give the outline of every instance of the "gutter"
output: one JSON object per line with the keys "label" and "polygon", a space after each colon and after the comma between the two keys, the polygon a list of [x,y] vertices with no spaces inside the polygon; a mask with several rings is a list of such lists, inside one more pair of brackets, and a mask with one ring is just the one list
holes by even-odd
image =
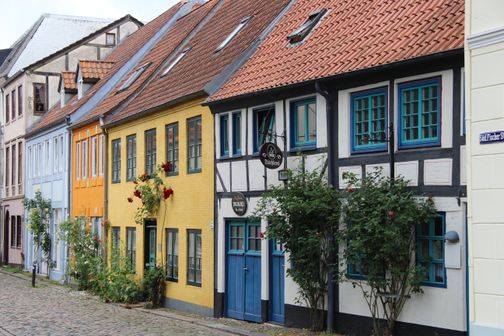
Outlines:
{"label": "gutter", "polygon": [[[105,224],[104,221],[108,221],[108,175],[108,133],[107,128],[103,128],[103,124],[104,118],[100,116],[100,126],[102,126],[103,134],[104,134],[104,139],[103,144],[105,147],[103,162],[104,184],[104,200],[103,219],[102,223]],[[103,236],[102,240],[107,241],[108,236],[107,227],[106,225],[103,225]],[[106,244],[103,252],[104,260],[107,261],[108,259],[107,254],[108,248]]]}

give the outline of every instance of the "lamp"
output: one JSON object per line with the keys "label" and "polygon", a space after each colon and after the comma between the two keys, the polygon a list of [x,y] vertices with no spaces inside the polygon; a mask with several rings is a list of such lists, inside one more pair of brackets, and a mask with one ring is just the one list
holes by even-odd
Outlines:
{"label": "lamp", "polygon": [[289,178],[288,170],[287,169],[283,169],[278,171],[278,180],[283,182],[287,182]]}
{"label": "lamp", "polygon": [[445,240],[450,243],[456,243],[460,241],[459,236],[457,232],[455,231],[448,231],[450,232],[446,232],[446,233],[444,236],[444,240]]}

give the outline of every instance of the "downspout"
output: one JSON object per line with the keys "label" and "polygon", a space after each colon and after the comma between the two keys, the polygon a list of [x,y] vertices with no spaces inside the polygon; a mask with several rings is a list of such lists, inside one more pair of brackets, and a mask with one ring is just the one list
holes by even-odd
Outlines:
{"label": "downspout", "polygon": [[[69,189],[67,200],[67,204],[68,218],[72,218],[72,186],[73,188],[72,181],[72,151],[73,147],[72,138],[72,130],[67,126],[68,134],[68,149],[67,151],[68,155],[67,162],[68,166],[67,171],[67,178]],[[65,267],[66,271],[64,273],[64,283],[68,284],[70,280],[68,274],[69,274],[70,260],[70,250],[68,242],[65,242]],[[68,115],[66,118],[66,125],[70,127],[71,120]]]}
{"label": "downspout", "polygon": [[[108,223],[108,163],[108,135],[107,128],[103,127],[104,123],[104,116],[100,116],[100,126],[104,135],[104,139],[103,144],[105,146],[103,162],[102,163],[103,167],[104,199],[103,220],[103,224],[107,221]],[[107,225],[104,225],[103,226],[103,236],[102,241],[108,241]],[[103,251],[103,260],[107,263],[107,254],[108,248],[107,244],[104,244]]]}
{"label": "downspout", "polygon": [[[326,99],[327,137],[328,142],[327,143],[328,149],[327,153],[328,167],[328,181],[331,186],[335,187],[334,171],[335,163],[335,154],[337,149],[336,136],[337,125],[336,124],[336,112],[333,106],[333,97],[326,87],[319,82],[315,82],[315,89],[317,93],[321,95]],[[335,318],[339,311],[339,285],[337,281],[334,281],[336,273],[334,269],[338,264],[337,255],[335,252],[338,248],[334,235],[330,235],[328,238],[330,245],[334,245],[335,247],[330,254],[330,265],[328,271],[328,298],[327,321],[327,332],[331,333],[335,331]],[[334,124],[335,128],[331,128]]]}

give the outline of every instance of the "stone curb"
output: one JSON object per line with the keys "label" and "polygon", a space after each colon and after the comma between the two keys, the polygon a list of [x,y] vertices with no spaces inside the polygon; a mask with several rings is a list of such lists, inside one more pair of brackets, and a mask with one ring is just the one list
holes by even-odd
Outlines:
{"label": "stone curb", "polygon": [[227,334],[243,336],[266,336],[265,334],[254,332],[249,331],[242,329],[231,327],[221,323],[217,323],[198,319],[180,315],[164,311],[157,310],[153,310],[142,308],[132,308],[147,314],[151,314],[163,317],[181,321],[193,324],[211,329],[216,330],[227,333]]}

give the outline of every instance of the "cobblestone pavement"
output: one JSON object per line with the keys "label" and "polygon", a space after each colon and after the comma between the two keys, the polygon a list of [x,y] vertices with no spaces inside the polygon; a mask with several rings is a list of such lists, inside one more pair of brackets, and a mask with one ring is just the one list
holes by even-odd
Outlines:
{"label": "cobblestone pavement", "polygon": [[181,320],[151,314],[134,309],[126,309],[117,305],[102,303],[94,297],[83,293],[56,286],[40,286],[33,289],[28,281],[0,272],[0,336],[9,335],[84,335],[88,336],[101,335],[168,335],[172,336],[185,335],[231,335],[234,334],[217,330]]}

